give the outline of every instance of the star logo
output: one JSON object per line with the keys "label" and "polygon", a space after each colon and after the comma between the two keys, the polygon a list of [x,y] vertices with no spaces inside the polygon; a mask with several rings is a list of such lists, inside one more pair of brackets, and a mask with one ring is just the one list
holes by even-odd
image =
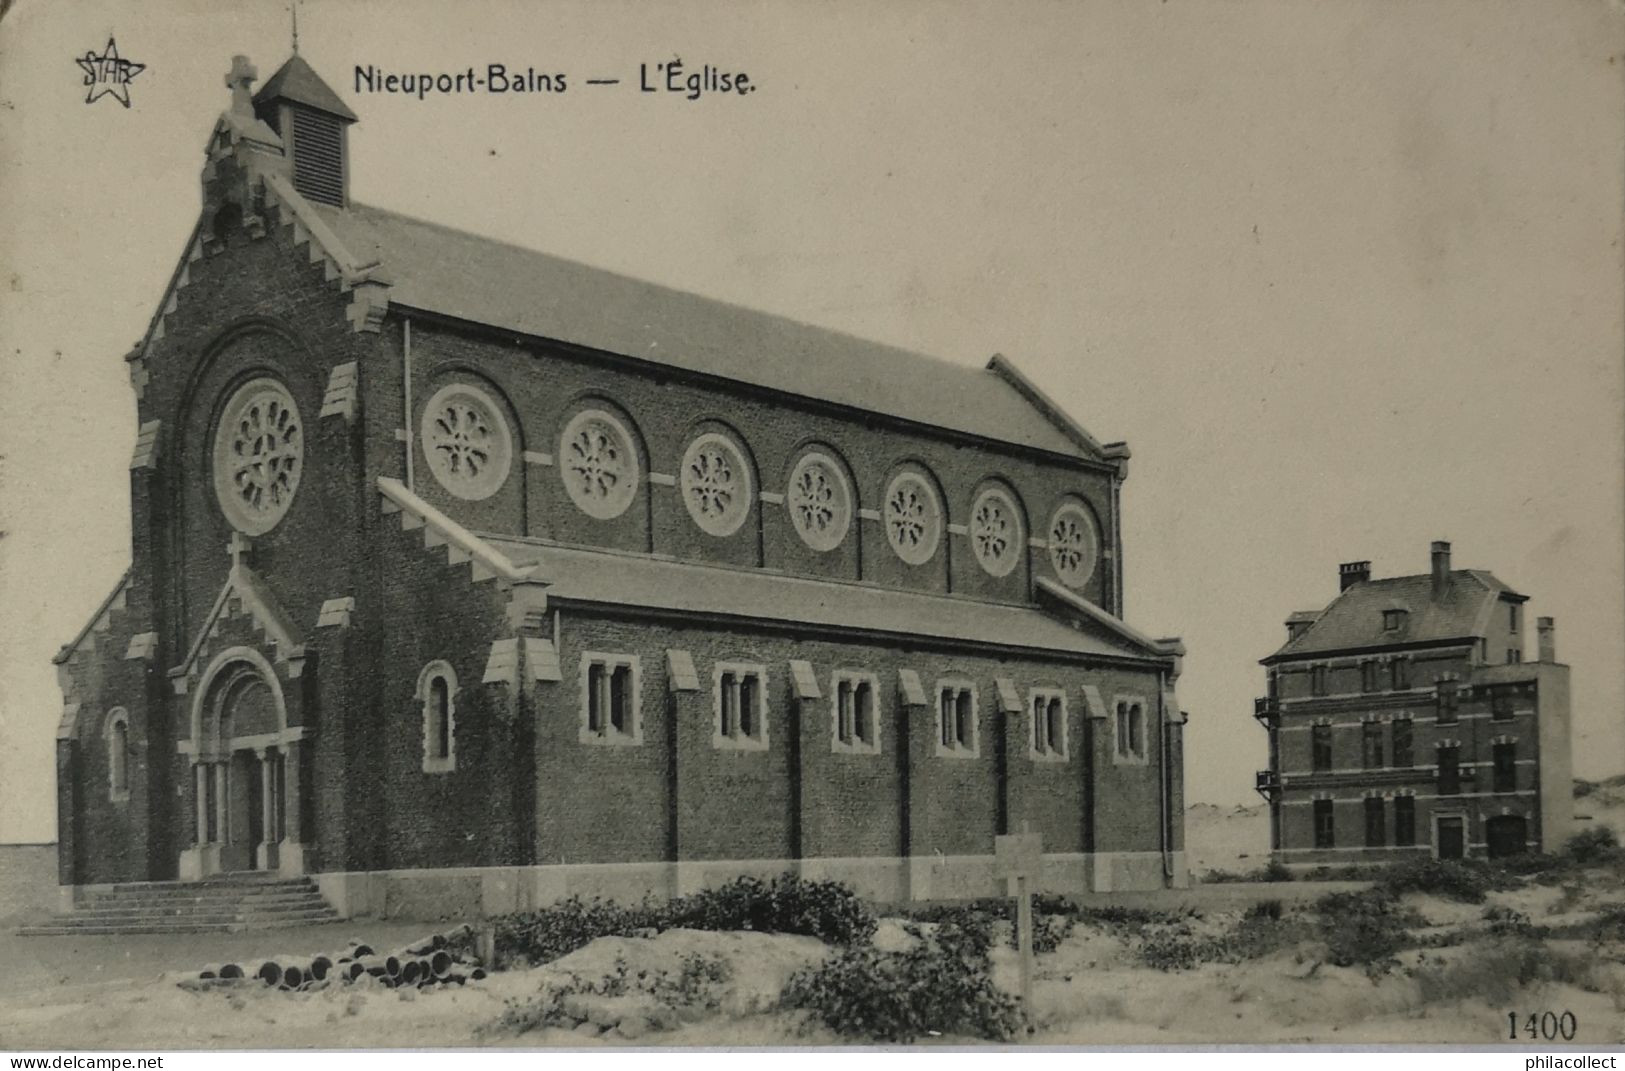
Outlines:
{"label": "star logo", "polygon": [[89,50],[75,61],[84,72],[83,85],[89,87],[85,103],[90,104],[105,96],[112,96],[126,108],[130,107],[128,87],[133,78],[143,71],[147,65],[120,58],[115,41],[111,36],[103,53],[99,55]]}

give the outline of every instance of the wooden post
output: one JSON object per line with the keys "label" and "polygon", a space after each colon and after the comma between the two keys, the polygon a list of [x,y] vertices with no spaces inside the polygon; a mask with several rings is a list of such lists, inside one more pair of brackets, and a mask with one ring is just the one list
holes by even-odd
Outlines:
{"label": "wooden post", "polygon": [[1013,880],[1013,892],[1017,901],[1016,931],[1020,963],[1021,1006],[1028,1019],[1028,1033],[1033,1032],[1033,982],[1034,968],[1032,896],[1041,877],[1042,863],[1042,844],[1041,835],[1030,832],[1029,822],[1023,821],[1021,833],[995,837],[995,876]]}
{"label": "wooden post", "polygon": [[[1032,898],[1028,878],[1020,875],[1016,880],[1017,910],[1017,931],[1020,960],[1020,979],[1022,1004],[1030,1019],[1032,1013],[1034,960],[1033,937]],[[1028,1031],[1033,1029],[1029,1020]]]}

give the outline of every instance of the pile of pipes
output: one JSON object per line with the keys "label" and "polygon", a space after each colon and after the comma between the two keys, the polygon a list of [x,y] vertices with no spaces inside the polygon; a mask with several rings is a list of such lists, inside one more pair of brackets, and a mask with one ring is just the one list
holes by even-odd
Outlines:
{"label": "pile of pipes", "polygon": [[179,982],[183,988],[196,989],[260,982],[267,987],[287,991],[307,991],[348,984],[375,984],[390,988],[426,988],[442,985],[461,985],[483,979],[487,973],[472,953],[473,930],[466,925],[445,933],[435,933],[390,953],[380,955],[369,945],[357,939],[336,955],[282,956],[260,962],[251,974],[242,964],[230,963],[209,966]]}

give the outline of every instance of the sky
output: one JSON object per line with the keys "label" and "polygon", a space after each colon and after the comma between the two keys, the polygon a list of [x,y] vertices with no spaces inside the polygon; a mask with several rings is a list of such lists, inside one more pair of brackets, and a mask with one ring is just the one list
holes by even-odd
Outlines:
{"label": "sky", "polygon": [[[977,366],[1003,352],[1102,441],[1127,440],[1133,452],[1122,505],[1127,620],[1146,633],[1184,637],[1188,796],[1225,805],[1247,803],[1266,740],[1249,713],[1288,613],[1331,601],[1340,561],[1371,559],[1376,577],[1426,571],[1431,540],[1451,540],[1457,566],[1488,569],[1531,598],[1528,615],[1556,617],[1559,657],[1573,666],[1576,774],[1592,778],[1625,771],[1625,284],[1620,242],[1625,190],[1625,9],[1615,0],[1261,2],[1008,2],[358,3],[312,0],[299,6],[300,52],[361,116],[351,133],[352,198],[671,285]],[[290,51],[287,1],[222,5],[195,0],[19,0],[0,21],[0,743],[0,842],[54,839],[53,739],[61,705],[50,657],[82,627],[129,563],[128,466],[137,423],[123,356],[142,335],[197,216],[203,145],[228,96],[223,75],[240,51],[268,78]],[[567,75],[564,94],[409,96],[357,92],[354,67],[455,72],[492,63]],[[756,91],[727,97],[638,92],[638,67],[673,60],[748,73]],[[75,58],[107,44],[146,67],[129,85],[129,109],[109,97],[87,104]]]}

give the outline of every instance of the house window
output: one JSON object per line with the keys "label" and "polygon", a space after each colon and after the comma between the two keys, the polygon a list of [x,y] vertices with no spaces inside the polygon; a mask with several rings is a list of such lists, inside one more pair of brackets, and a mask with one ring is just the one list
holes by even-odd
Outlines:
{"label": "house window", "polygon": [[1457,683],[1453,681],[1440,681],[1437,686],[1436,703],[1436,719],[1439,724],[1455,724],[1457,719],[1459,692]]}
{"label": "house window", "polygon": [[1323,696],[1328,694],[1328,676],[1327,667],[1323,665],[1316,665],[1311,668],[1311,693],[1315,696]]}
{"label": "house window", "polygon": [[832,676],[832,750],[845,753],[878,754],[880,750],[878,719],[878,689],[876,678],[871,674],[836,670]]}
{"label": "house window", "polygon": [[1493,777],[1492,791],[1499,793],[1510,793],[1516,791],[1516,745],[1510,741],[1493,744],[1492,753]]}
{"label": "house window", "polygon": [[1395,631],[1401,628],[1405,620],[1406,611],[1398,609],[1391,609],[1383,612],[1384,631]]}
{"label": "house window", "polygon": [[1510,690],[1499,689],[1491,694],[1491,710],[1492,720],[1503,721],[1512,719],[1514,712],[1514,695]]}
{"label": "house window", "polygon": [[1332,770],[1332,726],[1328,724],[1315,724],[1311,730],[1312,758],[1312,767],[1315,772],[1326,772]]}
{"label": "house window", "polygon": [[625,745],[641,745],[640,662],[638,656],[588,652],[583,654],[581,664],[581,705],[582,717],[579,738],[582,743]]}
{"label": "house window", "polygon": [[1147,758],[1147,731],[1144,701],[1138,697],[1128,696],[1118,696],[1115,703],[1114,738],[1114,764],[1131,764],[1144,763]]}
{"label": "house window", "polygon": [[1407,658],[1395,658],[1390,661],[1390,686],[1392,690],[1407,690],[1411,688],[1411,661]]}
{"label": "house window", "polygon": [[1059,689],[1035,688],[1029,694],[1029,756],[1037,760],[1064,761],[1069,757],[1065,692]]}
{"label": "house window", "polygon": [[1367,721],[1362,726],[1362,757],[1364,769],[1380,769],[1383,765],[1383,725],[1376,721]]}
{"label": "house window", "polygon": [[1376,692],[1380,686],[1379,679],[1380,664],[1374,660],[1368,660],[1360,662],[1362,692]]}
{"label": "house window", "polygon": [[714,668],[714,701],[713,746],[745,750],[762,750],[768,746],[767,714],[765,702],[767,679],[765,665],[750,663],[718,662]]}
{"label": "house window", "polygon": [[1414,765],[1413,736],[1413,722],[1408,718],[1394,720],[1391,727],[1392,743],[1391,754],[1392,766],[1406,768]]}
{"label": "house window", "polygon": [[1393,812],[1393,842],[1395,847],[1411,847],[1415,845],[1415,800],[1413,796],[1397,796],[1394,801]]}
{"label": "house window", "polygon": [[973,684],[961,680],[938,681],[936,752],[938,756],[972,758],[979,754],[977,734],[977,695]]}
{"label": "house window", "polygon": [[1384,803],[1382,797],[1367,797],[1364,802],[1365,812],[1365,846],[1369,848],[1377,848],[1386,846]]}
{"label": "house window", "polygon": [[1516,603],[1508,603],[1508,623],[1510,632],[1516,634],[1520,632],[1521,622],[1521,606]]}
{"label": "house window", "polygon": [[1318,849],[1329,849],[1335,847],[1334,803],[1329,799],[1318,799],[1313,802],[1314,824],[1314,846]]}
{"label": "house window", "polygon": [[109,799],[115,802],[127,800],[130,794],[129,773],[129,728],[127,711],[123,708],[115,708],[108,715],[104,731],[108,761]]}
{"label": "house window", "polygon": [[1437,790],[1439,795],[1459,795],[1461,790],[1460,777],[1459,745],[1440,745],[1437,750],[1438,782]]}
{"label": "house window", "polygon": [[1506,662],[1509,664],[1519,664],[1522,660],[1522,650],[1518,648],[1509,648],[1507,651]]}
{"label": "house window", "polygon": [[420,675],[416,696],[421,705],[422,735],[422,768],[424,772],[447,772],[455,768],[455,698],[457,690],[455,673],[447,661],[435,661],[426,666]]}

